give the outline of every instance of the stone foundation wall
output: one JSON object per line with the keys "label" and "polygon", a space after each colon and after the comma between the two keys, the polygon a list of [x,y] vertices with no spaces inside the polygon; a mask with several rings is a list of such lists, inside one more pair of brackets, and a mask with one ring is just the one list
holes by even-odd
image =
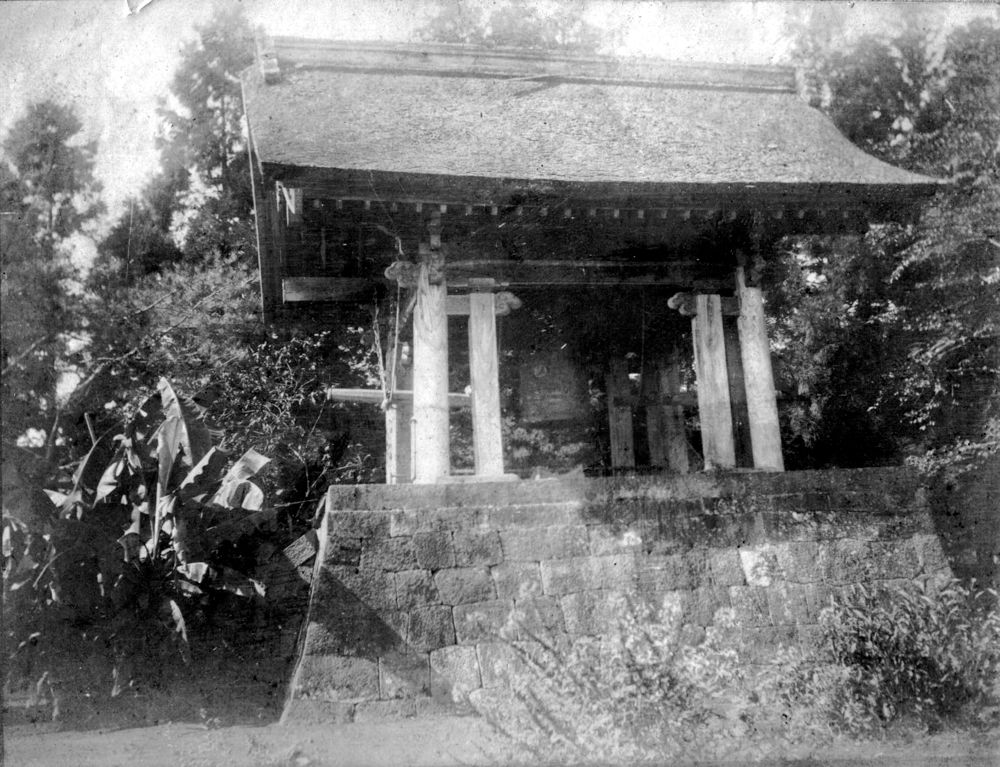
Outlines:
{"label": "stone foundation wall", "polygon": [[674,605],[680,612],[685,640],[698,643],[727,610],[735,618],[734,639],[749,662],[767,662],[779,645],[805,641],[816,631],[818,613],[833,593],[857,583],[869,584],[928,576],[945,579],[952,574],[935,533],[925,494],[916,477],[902,469],[631,478],[626,480],[559,479],[483,484],[332,488],[322,529],[310,603],[284,719],[329,721],[415,715],[458,706],[506,686],[514,665],[513,642],[528,645],[541,635],[561,643],[612,631],[626,601]]}

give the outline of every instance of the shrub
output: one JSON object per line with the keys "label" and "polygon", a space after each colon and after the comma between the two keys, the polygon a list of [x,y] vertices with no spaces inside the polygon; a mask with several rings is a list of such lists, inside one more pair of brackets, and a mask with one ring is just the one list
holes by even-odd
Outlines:
{"label": "shrub", "polygon": [[583,637],[570,643],[554,641],[532,635],[530,641],[509,643],[516,661],[512,666],[511,694],[491,701],[487,698],[478,707],[494,728],[508,738],[516,759],[529,759],[533,763],[623,763],[656,762],[672,756],[708,756],[720,744],[719,732],[713,728],[722,721],[714,711],[720,695],[731,686],[738,675],[736,652],[724,647],[720,634],[711,634],[697,647],[684,641],[679,608],[668,604],[657,614],[647,608],[637,607],[623,600],[617,629],[605,638]]}
{"label": "shrub", "polygon": [[935,727],[946,721],[959,722],[962,714],[995,701],[1000,673],[1000,614],[996,609],[996,591],[971,588],[954,579],[940,586],[927,579],[870,589],[857,585],[821,613],[821,639],[812,656],[787,657],[786,675],[773,687],[790,720],[813,731],[823,727],[852,734],[869,733],[899,722]]}
{"label": "shrub", "polygon": [[274,512],[263,507],[263,491],[252,481],[269,460],[250,449],[235,461],[212,445],[213,434],[203,422],[201,410],[161,379],[158,395],[145,400],[116,435],[112,430],[99,439],[78,467],[70,493],[43,492],[20,480],[15,471],[4,466],[4,584],[5,636],[10,651],[7,685],[37,680],[38,691],[48,690],[55,718],[59,718],[59,696],[74,690],[91,698],[106,684],[115,698],[139,677],[154,678],[171,659],[189,661],[188,641],[193,625],[226,603],[226,594],[252,598],[263,593],[263,585],[245,575],[247,561],[236,545]]}

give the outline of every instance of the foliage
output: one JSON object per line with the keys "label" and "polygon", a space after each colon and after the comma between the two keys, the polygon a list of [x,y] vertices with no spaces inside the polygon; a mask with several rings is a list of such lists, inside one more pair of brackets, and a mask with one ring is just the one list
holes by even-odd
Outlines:
{"label": "foliage", "polygon": [[78,267],[73,263],[74,238],[103,210],[97,196],[101,188],[93,176],[95,144],[80,142],[81,123],[70,109],[50,101],[30,105],[25,115],[14,124],[3,143],[3,160],[0,164],[0,252],[2,259],[2,367],[3,434],[6,451],[30,429],[39,436],[49,458],[60,426],[57,386],[70,354],[70,344],[81,329],[77,314],[78,294],[74,285]]}
{"label": "foliage", "polygon": [[83,656],[75,644],[110,651],[114,697],[132,682],[131,665],[136,656],[152,666],[138,669],[138,677],[154,672],[164,647],[172,647],[186,660],[192,615],[209,609],[214,594],[225,591],[245,598],[263,593],[262,586],[239,571],[234,543],[265,516],[262,491],[252,480],[269,460],[250,449],[234,462],[211,443],[213,435],[203,421],[201,408],[176,393],[167,380],[160,380],[158,395],[143,401],[125,422],[122,433],[102,435],[76,470],[70,493],[45,495],[20,479],[5,462],[4,487],[4,605],[6,614],[17,618],[5,623],[6,641],[14,656],[9,671],[44,677],[58,706],[62,686],[87,689],[103,680],[79,678],[72,664]]}
{"label": "foliage", "polygon": [[711,633],[699,646],[685,643],[678,608],[666,604],[660,613],[622,602],[618,605],[621,618],[605,640],[583,637],[566,646],[536,635],[529,641],[509,644],[518,662],[513,668],[512,699],[497,706],[483,705],[483,712],[495,729],[508,738],[517,756],[529,755],[533,763],[662,763],[663,759],[718,757],[730,744],[725,735],[713,730],[715,717],[712,706],[717,696],[732,685],[738,676],[736,652],[725,647],[720,633]]}
{"label": "foliage", "polygon": [[800,738],[840,732],[856,735],[884,729],[896,723],[934,727],[945,721],[953,721],[997,702],[1000,673],[1000,614],[996,609],[996,593],[991,590],[977,590],[956,580],[936,585],[926,579],[919,582],[870,588],[857,585],[821,613],[821,637],[813,654],[785,653],[779,679],[772,679],[769,705],[780,705],[789,726],[800,729]]}
{"label": "foliage", "polygon": [[[814,23],[799,28],[798,63],[806,67],[807,92],[858,145],[888,161],[953,182],[925,205],[918,224],[873,226],[863,238],[797,238],[786,243],[780,258],[772,265],[770,300],[781,362],[803,399],[786,413],[798,444],[788,446],[806,465],[883,463],[932,451],[939,456],[985,455],[998,448],[994,434],[1000,418],[1000,334],[997,323],[1000,312],[1000,243],[994,222],[1000,219],[997,112],[1000,108],[1000,28],[986,20],[974,21],[947,34],[928,33],[917,15],[889,37],[865,37],[838,51],[836,31]],[[814,9],[826,21],[826,10]]]}
{"label": "foliage", "polygon": [[[148,186],[142,202],[143,219],[159,226],[162,237],[177,236],[185,258],[194,262],[215,257],[238,257],[249,263],[255,251],[251,215],[253,204],[250,182],[239,73],[253,62],[253,31],[240,5],[220,6],[205,25],[197,27],[198,38],[183,45],[181,62],[171,82],[169,99],[165,99],[158,110],[164,128],[157,141],[161,154],[162,174]],[[126,225],[124,216],[117,227]]]}
{"label": "foliage", "polygon": [[575,3],[542,4],[525,0],[506,0],[502,3],[488,2],[468,2],[464,0],[439,0],[435,14],[417,33],[420,38],[428,41],[473,44],[483,46],[505,46],[544,50],[569,50],[593,54],[619,44],[623,35],[621,28],[602,28],[584,18],[585,6]]}

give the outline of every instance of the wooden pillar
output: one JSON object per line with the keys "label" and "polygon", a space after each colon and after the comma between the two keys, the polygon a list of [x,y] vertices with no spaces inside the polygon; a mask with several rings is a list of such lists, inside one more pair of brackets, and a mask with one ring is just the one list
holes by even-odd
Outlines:
{"label": "wooden pillar", "polygon": [[496,321],[496,298],[492,291],[479,291],[469,294],[469,319],[468,323],[475,471],[478,476],[499,476],[504,473],[499,383],[499,370]]}
{"label": "wooden pillar", "polygon": [[688,473],[689,465],[683,406],[668,402],[680,394],[680,370],[675,349],[666,361],[656,366],[650,392],[655,401],[647,409],[647,430],[651,464],[655,466],[667,466],[671,470],[678,473]]}
{"label": "wooden pillar", "polygon": [[705,470],[717,468],[726,469],[735,467],[735,458],[732,416],[720,295],[700,295],[695,296],[695,312],[692,322],[693,339],[697,382],[697,395]]}
{"label": "wooden pillar", "polygon": [[[386,484],[401,484],[413,482],[413,469],[412,456],[413,452],[412,437],[413,402],[411,398],[397,398],[392,400],[385,412],[386,436]],[[401,353],[397,351],[395,365],[395,373],[393,377],[394,389],[412,391],[412,368],[401,364]],[[394,344],[389,344],[392,349]]]}
{"label": "wooden pillar", "polygon": [[784,469],[772,366],[761,292],[760,288],[747,286],[744,268],[739,266],[735,272],[740,303],[740,313],[737,321],[744,374],[754,468],[780,471]]}
{"label": "wooden pillar", "polygon": [[733,437],[736,460],[736,466],[749,468],[753,466],[748,411],[746,397],[745,382],[736,316],[727,315],[724,308],[723,317],[723,330],[726,347],[726,358],[733,427]]}
{"label": "wooden pillar", "polygon": [[635,455],[630,384],[624,359],[612,359],[610,366],[610,370],[606,380],[611,462],[614,469],[635,467]]}
{"label": "wooden pillar", "polygon": [[450,473],[449,405],[448,396],[448,347],[446,289],[440,245],[439,221],[432,219],[430,245],[421,244],[420,251],[421,258],[416,285],[416,300],[413,315],[413,398],[414,482],[419,483],[435,483]]}

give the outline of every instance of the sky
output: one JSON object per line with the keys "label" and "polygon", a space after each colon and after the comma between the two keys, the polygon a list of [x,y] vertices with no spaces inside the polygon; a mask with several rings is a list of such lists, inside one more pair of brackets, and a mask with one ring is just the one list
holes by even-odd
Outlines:
{"label": "sky", "polygon": [[[99,141],[96,172],[103,185],[111,216],[119,213],[126,197],[138,191],[159,166],[155,143],[158,99],[165,97],[182,45],[196,35],[195,26],[209,19],[213,4],[199,0],[137,0],[145,6],[130,16],[126,0],[0,1],[0,138],[4,135],[29,102],[49,98],[73,105],[83,122],[86,138]],[[592,23],[622,25],[626,31],[620,53],[681,60],[771,64],[784,62],[789,45],[784,26],[794,4],[767,2],[699,2],[669,3],[658,0],[579,0]],[[409,40],[434,7],[424,0],[222,0],[241,3],[254,23],[262,25],[270,34],[361,40]],[[854,35],[893,27],[907,10],[905,2],[827,3],[844,18],[847,32]],[[976,15],[1000,16],[998,4],[923,3],[929,25],[964,23]]]}

